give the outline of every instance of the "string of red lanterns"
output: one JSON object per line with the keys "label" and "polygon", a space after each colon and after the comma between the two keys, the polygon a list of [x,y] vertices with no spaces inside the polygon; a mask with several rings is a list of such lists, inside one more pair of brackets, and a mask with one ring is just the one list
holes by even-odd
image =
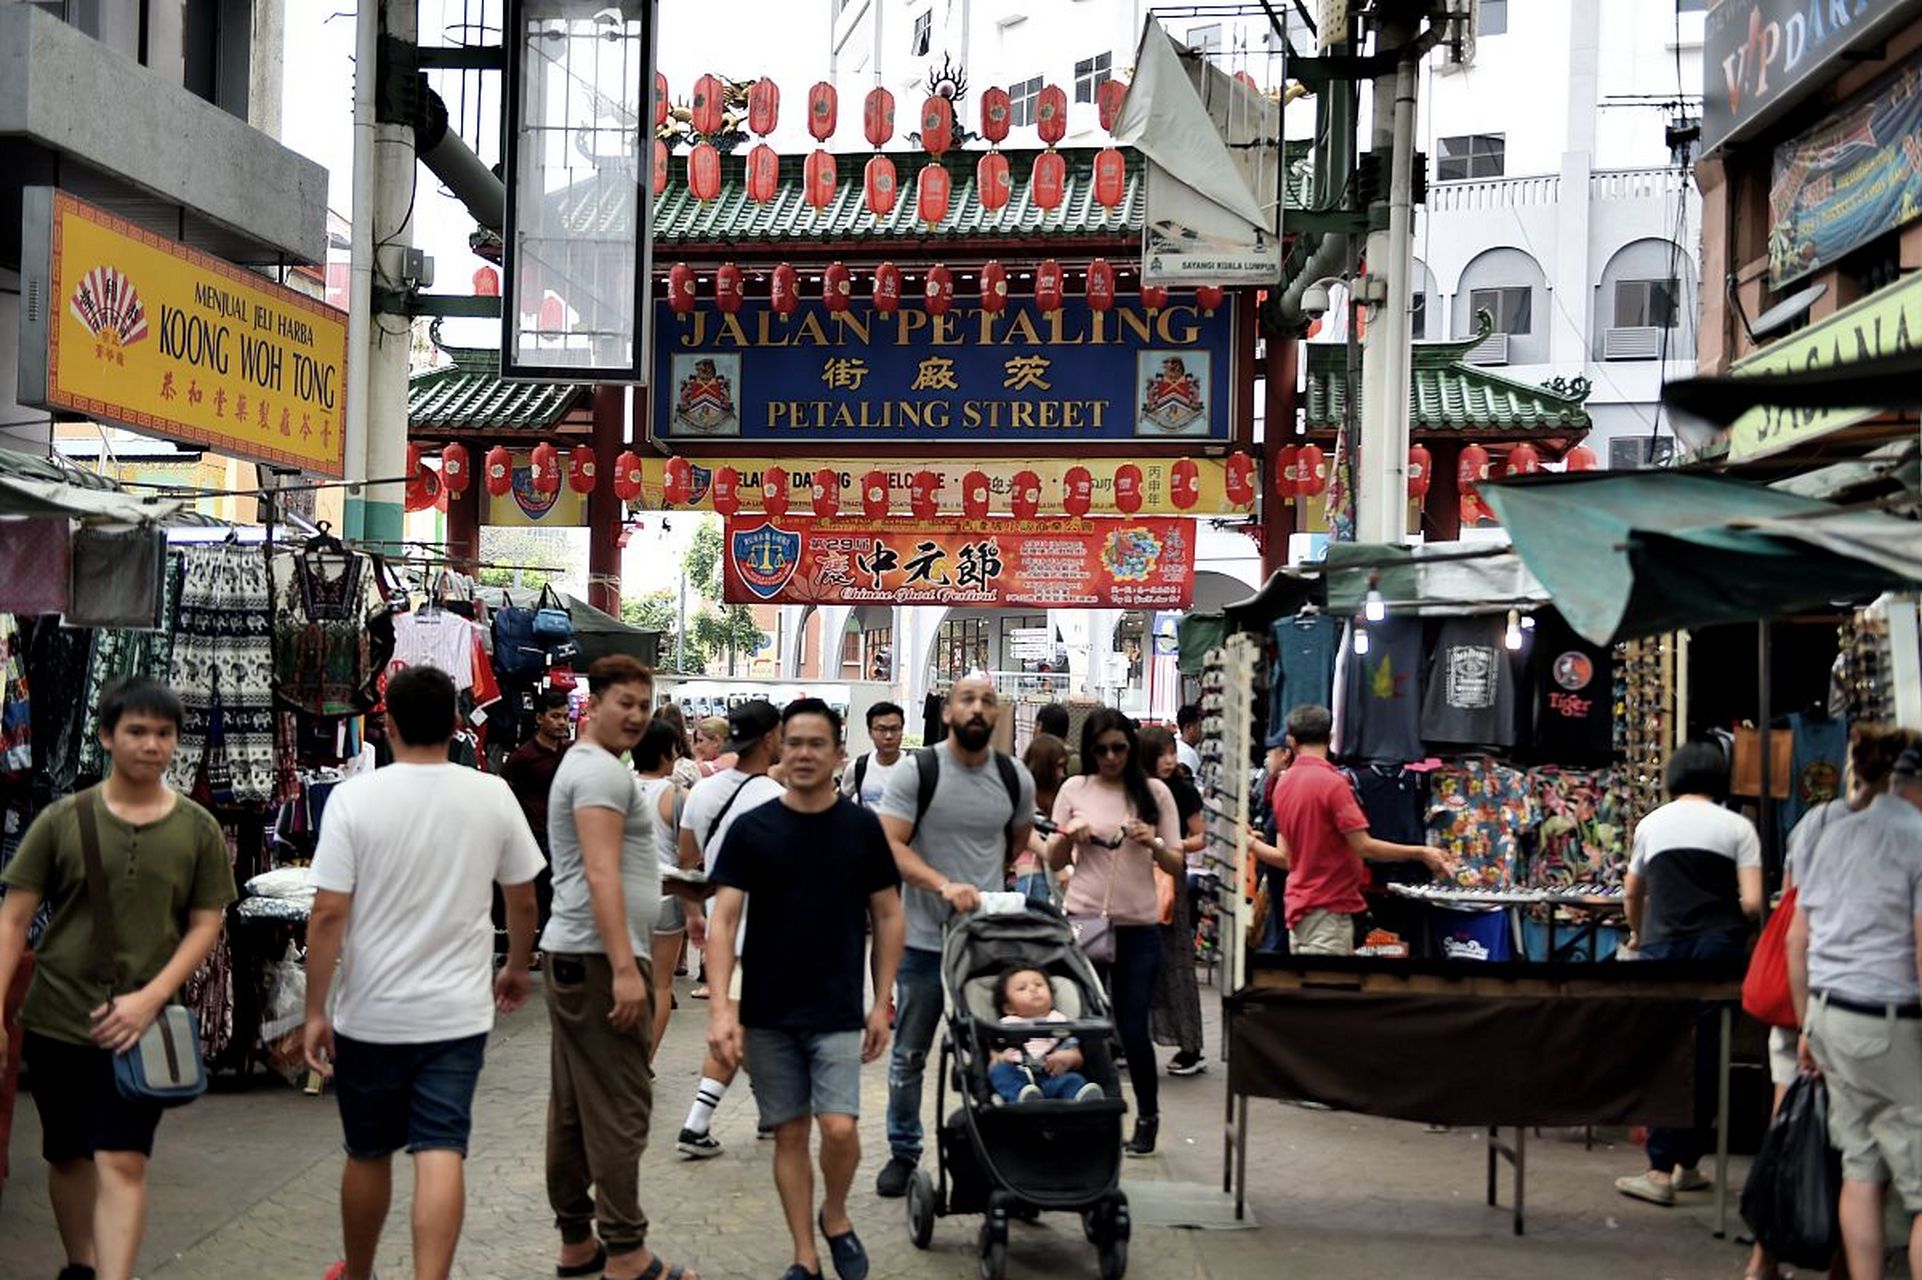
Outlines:
{"label": "string of red lanterns", "polygon": [[[1082,274],[1083,292],[1093,310],[1111,311],[1120,297],[1119,271],[1106,258],[1094,258]],[[885,260],[874,267],[868,293],[876,310],[885,317],[899,310],[905,295],[905,276],[895,263]],[[1032,295],[1043,312],[1059,311],[1067,296],[1067,272],[1057,259],[1047,259],[1036,265]],[[700,291],[694,268],[685,263],[675,263],[667,271],[665,299],[675,315],[690,315],[699,303]],[[824,269],[821,297],[829,312],[851,311],[856,298],[855,273],[838,260]],[[977,302],[986,312],[1003,312],[1011,293],[1007,268],[997,260],[989,260],[979,269]],[[715,271],[713,298],[717,310],[727,314],[738,314],[746,297],[746,273],[735,263],[723,263]],[[776,265],[769,275],[769,303],[777,314],[790,315],[798,308],[801,295],[800,273],[790,262]],[[939,262],[928,269],[923,281],[923,299],[930,314],[948,313],[955,298],[954,271]],[[1209,313],[1225,305],[1227,290],[1219,286],[1197,286],[1192,293],[1194,305]],[[1136,290],[1142,306],[1151,311],[1167,308],[1173,299],[1166,287],[1143,284]]]}

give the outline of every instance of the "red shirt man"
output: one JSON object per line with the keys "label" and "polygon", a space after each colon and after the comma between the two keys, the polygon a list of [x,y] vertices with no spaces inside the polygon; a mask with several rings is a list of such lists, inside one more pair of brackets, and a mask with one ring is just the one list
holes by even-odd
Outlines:
{"label": "red shirt man", "polygon": [[1421,860],[1438,873],[1451,874],[1454,864],[1438,847],[1394,844],[1373,838],[1349,780],[1327,759],[1333,719],[1327,708],[1309,705],[1295,708],[1287,717],[1286,732],[1296,760],[1276,784],[1273,804],[1278,842],[1289,863],[1283,910],[1293,953],[1303,955],[1352,955],[1354,948],[1354,917],[1366,910],[1362,889],[1368,878],[1362,859]]}

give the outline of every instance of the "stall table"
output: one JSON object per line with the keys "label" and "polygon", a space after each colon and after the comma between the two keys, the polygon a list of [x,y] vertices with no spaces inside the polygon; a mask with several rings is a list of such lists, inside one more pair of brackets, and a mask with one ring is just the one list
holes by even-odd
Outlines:
{"label": "stall table", "polygon": [[[1480,889],[1442,885],[1390,884],[1387,889],[1398,896],[1447,908],[1479,908],[1498,907],[1510,909],[1514,947],[1518,956],[1528,954],[1520,916],[1520,908],[1546,907],[1546,959],[1557,960],[1557,923],[1574,936],[1570,946],[1577,947],[1587,939],[1593,956],[1600,957],[1598,936],[1604,920],[1626,918],[1625,898],[1622,889],[1598,885],[1540,888]],[[1576,908],[1588,914],[1584,921],[1561,921],[1562,911]]]}
{"label": "stall table", "polygon": [[[1730,1037],[1741,975],[1688,962],[1581,964],[1276,956],[1250,955],[1246,983],[1224,1001],[1229,1072],[1224,1187],[1244,1210],[1248,1106],[1251,1097],[1314,1101],[1332,1108],[1395,1119],[1487,1129],[1488,1200],[1497,1202],[1498,1159],[1514,1168],[1513,1229],[1524,1232],[1526,1128],[1638,1123],[1684,1126],[1695,1122],[1694,1057],[1702,1007],[1717,1009],[1721,1027],[1716,1128],[1716,1235],[1726,1234]],[[1499,1138],[1504,1127],[1516,1131],[1512,1143]]]}

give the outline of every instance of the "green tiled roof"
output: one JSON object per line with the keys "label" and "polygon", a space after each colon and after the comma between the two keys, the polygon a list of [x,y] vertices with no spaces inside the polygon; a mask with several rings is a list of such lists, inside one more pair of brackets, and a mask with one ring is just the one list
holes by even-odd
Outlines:
{"label": "green tiled roof", "polygon": [[[1587,432],[1592,422],[1583,405],[1590,391],[1584,379],[1541,386],[1509,379],[1484,367],[1466,363],[1462,358],[1480,342],[1484,335],[1466,341],[1413,344],[1410,398],[1411,431],[1458,432],[1491,431],[1538,432]],[[1306,418],[1309,429],[1327,429],[1340,425],[1346,393],[1346,348],[1340,343],[1308,343]]]}
{"label": "green tiled roof", "polygon": [[554,427],[590,390],[585,385],[506,382],[501,380],[498,351],[441,346],[455,364],[411,375],[408,400],[410,430],[449,430],[507,429],[535,431]]}

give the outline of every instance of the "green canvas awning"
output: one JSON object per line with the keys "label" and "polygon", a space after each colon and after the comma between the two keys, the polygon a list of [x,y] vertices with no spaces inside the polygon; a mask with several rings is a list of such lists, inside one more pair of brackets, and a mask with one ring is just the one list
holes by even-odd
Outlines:
{"label": "green canvas awning", "polygon": [[1922,584],[1922,524],[1877,512],[1852,511],[1732,479],[1664,471],[1546,476],[1483,486],[1482,491],[1527,566],[1549,591],[1557,608],[1581,636],[1596,644],[1713,623],[1755,620],[1839,602],[1870,599],[1884,591]]}

